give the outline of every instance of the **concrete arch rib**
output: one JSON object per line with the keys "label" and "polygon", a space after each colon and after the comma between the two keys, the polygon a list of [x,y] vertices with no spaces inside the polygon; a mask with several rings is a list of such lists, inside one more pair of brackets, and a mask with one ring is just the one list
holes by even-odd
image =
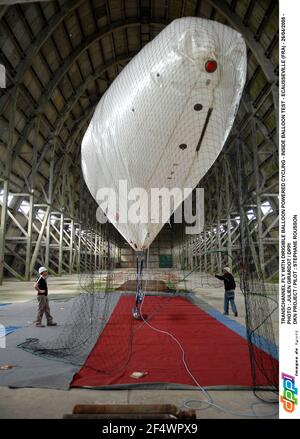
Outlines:
{"label": "concrete arch rib", "polygon": [[206,0],[213,8],[217,10],[219,14],[223,16],[229,23],[233,27],[239,32],[241,33],[245,40],[247,46],[251,51],[262,69],[266,78],[269,83],[275,83],[278,81],[278,77],[275,73],[276,66],[273,65],[269,59],[265,56],[265,52],[261,44],[254,40],[254,35],[249,28],[244,25],[241,18],[231,10],[227,2],[220,0]]}
{"label": "concrete arch rib", "polygon": [[[120,57],[114,58],[109,62],[104,65],[99,66],[95,71],[94,74],[89,75],[80,86],[77,90],[75,94],[70,97],[65,106],[63,111],[60,116],[57,123],[54,128],[52,133],[57,136],[62,128],[65,121],[68,115],[77,101],[84,92],[91,82],[100,77],[110,68],[120,63],[124,62],[128,62],[138,52],[133,52]],[[14,159],[18,154],[20,149],[24,144],[30,133],[35,127],[35,118],[33,117],[27,125],[26,123],[25,129],[22,133],[14,148],[13,155]],[[42,106],[39,111],[42,112]],[[47,104],[45,101],[45,105]]]}

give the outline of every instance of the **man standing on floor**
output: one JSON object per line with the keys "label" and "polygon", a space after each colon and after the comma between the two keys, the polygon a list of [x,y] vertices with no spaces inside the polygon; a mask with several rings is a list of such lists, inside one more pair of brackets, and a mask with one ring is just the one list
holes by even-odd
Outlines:
{"label": "man standing on floor", "polygon": [[228,315],[229,307],[229,301],[231,305],[231,307],[235,317],[239,316],[238,315],[237,309],[234,301],[236,284],[233,276],[229,267],[224,267],[223,271],[223,275],[215,275],[215,277],[219,279],[224,281],[224,286],[225,290],[224,297],[224,315]]}
{"label": "man standing on floor", "polygon": [[42,327],[46,326],[42,324],[42,318],[45,313],[47,321],[47,326],[55,326],[58,324],[54,322],[53,323],[53,319],[50,313],[50,310],[48,296],[48,288],[46,278],[48,277],[48,273],[47,268],[43,267],[39,267],[39,277],[35,283],[34,287],[38,293],[37,295],[38,303],[38,312],[36,322],[36,327]]}

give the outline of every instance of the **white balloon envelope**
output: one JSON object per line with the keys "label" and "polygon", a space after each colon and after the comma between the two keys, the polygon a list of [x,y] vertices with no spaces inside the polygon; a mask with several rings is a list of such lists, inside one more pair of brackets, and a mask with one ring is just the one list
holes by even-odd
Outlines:
{"label": "white balloon envelope", "polygon": [[[105,213],[107,217],[136,251],[147,248],[163,226],[162,222],[153,221],[150,214],[144,222],[125,220],[128,204],[127,196],[118,183],[126,181],[127,194],[142,187],[144,193],[141,197],[141,208],[147,210],[148,196],[153,188],[181,189],[195,187],[213,164],[222,149],[233,123],[238,108],[246,77],[246,47],[241,35],[233,29],[214,21],[193,17],[175,20],[137,54],[117,77],[99,102],[82,142],[82,166],[84,178],[93,197],[99,201],[99,189],[111,188],[116,196],[116,204],[111,203]],[[172,206],[168,216],[181,204],[185,196],[182,191],[175,191]]]}

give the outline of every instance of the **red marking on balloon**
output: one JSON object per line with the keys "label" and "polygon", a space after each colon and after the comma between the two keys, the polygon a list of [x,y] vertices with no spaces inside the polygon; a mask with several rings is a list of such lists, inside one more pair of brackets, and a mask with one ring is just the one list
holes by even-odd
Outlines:
{"label": "red marking on balloon", "polygon": [[214,60],[208,60],[205,65],[205,68],[208,73],[214,73],[216,71],[217,67],[217,62]]}

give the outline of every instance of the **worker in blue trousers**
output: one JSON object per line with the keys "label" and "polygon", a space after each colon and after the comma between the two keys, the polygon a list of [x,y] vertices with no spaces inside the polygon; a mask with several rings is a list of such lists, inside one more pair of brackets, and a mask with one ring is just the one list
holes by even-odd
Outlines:
{"label": "worker in blue trousers", "polygon": [[232,312],[233,312],[235,317],[239,316],[238,315],[237,308],[234,300],[235,296],[235,290],[236,286],[234,278],[229,267],[224,267],[223,270],[223,275],[216,275],[214,276],[220,280],[224,281],[224,286],[225,290],[224,297],[224,315],[228,315],[229,313],[229,303],[231,304]]}

